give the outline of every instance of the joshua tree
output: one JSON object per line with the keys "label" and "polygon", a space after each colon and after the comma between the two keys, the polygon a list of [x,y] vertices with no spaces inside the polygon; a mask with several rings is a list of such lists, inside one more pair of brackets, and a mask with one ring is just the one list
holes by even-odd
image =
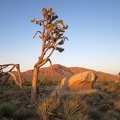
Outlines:
{"label": "joshua tree", "polygon": [[36,102],[37,92],[37,84],[39,68],[45,64],[45,63],[50,62],[51,65],[51,62],[50,57],[55,50],[59,50],[57,51],[62,52],[65,50],[62,48],[57,46],[63,45],[65,40],[68,38],[64,36],[63,35],[63,34],[68,27],[68,25],[64,25],[64,24],[63,20],[57,20],[58,17],[55,12],[52,11],[52,8],[46,9],[47,8],[43,8],[42,11],[43,19],[41,20],[36,20],[35,18],[31,20],[31,22],[35,22],[36,24],[41,26],[42,28],[42,30],[41,31],[37,31],[33,37],[34,39],[38,32],[40,34],[39,38],[40,38],[42,42],[41,47],[41,52],[37,62],[34,66],[33,76],[32,80],[31,97],[31,101],[32,103]]}

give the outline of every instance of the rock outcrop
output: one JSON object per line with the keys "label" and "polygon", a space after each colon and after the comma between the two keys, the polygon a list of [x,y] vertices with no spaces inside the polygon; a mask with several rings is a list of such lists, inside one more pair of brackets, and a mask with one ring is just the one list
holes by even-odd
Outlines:
{"label": "rock outcrop", "polygon": [[62,79],[61,84],[55,88],[55,89],[51,95],[53,96],[57,94],[59,94],[57,95],[63,94],[67,92],[67,93],[70,92],[81,92],[91,90],[93,90],[93,85],[96,80],[98,77],[96,72],[90,71],[85,72],[79,73],[70,77],[66,77]]}

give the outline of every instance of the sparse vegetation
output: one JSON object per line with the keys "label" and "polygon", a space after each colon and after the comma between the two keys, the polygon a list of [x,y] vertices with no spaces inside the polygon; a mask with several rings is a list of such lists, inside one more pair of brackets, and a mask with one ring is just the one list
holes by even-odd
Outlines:
{"label": "sparse vegetation", "polygon": [[[57,118],[63,120],[72,120],[76,119],[77,120],[93,120],[98,119],[102,120],[111,119],[109,120],[114,119],[118,120],[120,117],[120,94],[119,96],[120,90],[120,83],[110,82],[106,82],[108,83],[101,84],[101,88],[99,92],[86,94],[76,95],[70,95],[60,96],[53,98],[49,96],[56,84],[52,80],[50,84],[48,84],[49,80],[47,84],[47,82],[42,83],[41,86],[40,94],[41,98],[36,106],[37,107],[32,108],[30,107],[32,106],[28,105],[20,89],[16,85],[2,86],[1,87],[2,91],[4,91],[0,95],[0,119],[4,119],[19,120],[26,120],[30,118],[34,118],[37,120],[48,120],[53,119],[51,120],[56,120]],[[30,95],[30,86],[26,84],[25,85],[25,90],[28,95]]]}

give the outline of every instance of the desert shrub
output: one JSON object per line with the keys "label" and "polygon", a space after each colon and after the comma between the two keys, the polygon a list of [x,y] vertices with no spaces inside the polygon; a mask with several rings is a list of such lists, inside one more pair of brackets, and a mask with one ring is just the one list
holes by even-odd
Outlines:
{"label": "desert shrub", "polygon": [[99,111],[103,112],[107,111],[111,109],[111,106],[108,104],[103,104],[99,106],[98,109]]}
{"label": "desert shrub", "polygon": [[81,94],[80,96],[82,97],[80,98],[84,100],[87,96],[88,98],[88,94]]}
{"label": "desert shrub", "polygon": [[11,99],[10,102],[15,105],[18,106],[20,106],[22,101],[21,101],[18,99]]}
{"label": "desert shrub", "polygon": [[26,86],[31,86],[31,82],[29,81],[25,81],[24,84]]}
{"label": "desert shrub", "polygon": [[93,84],[93,88],[98,90],[102,90],[101,89],[102,86],[100,82],[96,82]]}
{"label": "desert shrub", "polygon": [[[84,114],[81,112],[80,111],[77,115],[77,116],[76,120],[89,120],[91,119],[88,119],[88,115]],[[75,120],[74,118],[73,120]]]}
{"label": "desert shrub", "polygon": [[117,112],[113,110],[109,110],[106,114],[108,117],[108,119],[113,120],[119,120],[120,118],[120,113]]}
{"label": "desert shrub", "polygon": [[108,81],[104,80],[101,82],[102,86],[109,85],[109,82],[111,81],[107,80]]}
{"label": "desert shrub", "polygon": [[106,94],[109,89],[109,86],[105,85],[107,86],[103,86],[101,90],[102,92],[106,92]]}
{"label": "desert shrub", "polygon": [[12,118],[15,111],[16,111],[16,106],[15,108],[14,104],[6,103],[2,103],[4,104],[0,105],[0,115],[1,117],[5,117]]}
{"label": "desert shrub", "polygon": [[111,87],[111,82],[105,81],[104,82],[103,80],[102,85],[101,91],[104,92],[108,93],[108,91]]}
{"label": "desert shrub", "polygon": [[115,106],[115,110],[119,112],[120,112],[120,101],[116,101],[114,104]]}
{"label": "desert shrub", "polygon": [[108,94],[114,93],[116,91],[115,87],[110,87],[112,88],[109,88],[107,92],[108,92]]}
{"label": "desert shrub", "polygon": [[115,82],[116,87],[117,88],[115,89],[120,91],[120,82],[116,83]]}
{"label": "desert shrub", "polygon": [[99,111],[94,108],[90,108],[92,109],[89,109],[87,113],[89,118],[93,120],[97,120],[101,119],[101,115]]}
{"label": "desert shrub", "polygon": [[87,104],[92,106],[95,102],[96,103],[94,99],[92,98],[86,97],[85,100]]}
{"label": "desert shrub", "polygon": [[112,99],[107,102],[111,107],[114,107],[115,100],[112,100]]}
{"label": "desert shrub", "polygon": [[101,102],[102,99],[103,100],[104,97],[104,93],[99,92],[98,94]]}
{"label": "desert shrub", "polygon": [[107,101],[113,100],[112,96],[108,94],[104,93],[101,93],[103,97],[103,99],[101,99],[100,104],[104,104],[105,102],[105,104],[109,102]]}
{"label": "desert shrub", "polygon": [[84,99],[88,105],[93,106],[96,104],[97,104],[103,99],[103,95],[100,93],[90,93],[88,94],[87,94],[83,96],[82,97],[83,101]]}
{"label": "desert shrub", "polygon": [[0,102],[3,102],[10,99],[10,96],[8,94],[4,93],[0,94]]}
{"label": "desert shrub", "polygon": [[26,118],[27,118],[28,115],[26,109],[23,107],[22,107],[16,111],[13,116],[14,119],[17,120],[22,120]]}
{"label": "desert shrub", "polygon": [[52,85],[53,83],[50,79],[46,78],[44,78],[41,82],[40,80],[40,85]]}
{"label": "desert shrub", "polygon": [[102,87],[101,92],[106,92],[108,94],[116,93],[116,92],[120,91],[120,83],[118,83],[120,82],[116,83],[113,81],[111,82],[106,83],[108,84],[103,84]]}

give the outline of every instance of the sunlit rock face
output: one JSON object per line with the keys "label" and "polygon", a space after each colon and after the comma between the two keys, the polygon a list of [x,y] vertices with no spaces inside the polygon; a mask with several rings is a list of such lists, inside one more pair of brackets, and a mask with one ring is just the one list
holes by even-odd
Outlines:
{"label": "sunlit rock face", "polygon": [[62,79],[61,84],[55,88],[55,89],[51,95],[52,95],[59,94],[57,95],[63,94],[67,92],[67,93],[70,92],[81,92],[91,90],[93,89],[93,85],[96,80],[98,77],[96,72],[90,71],[85,72],[79,73],[70,77],[66,77]]}

